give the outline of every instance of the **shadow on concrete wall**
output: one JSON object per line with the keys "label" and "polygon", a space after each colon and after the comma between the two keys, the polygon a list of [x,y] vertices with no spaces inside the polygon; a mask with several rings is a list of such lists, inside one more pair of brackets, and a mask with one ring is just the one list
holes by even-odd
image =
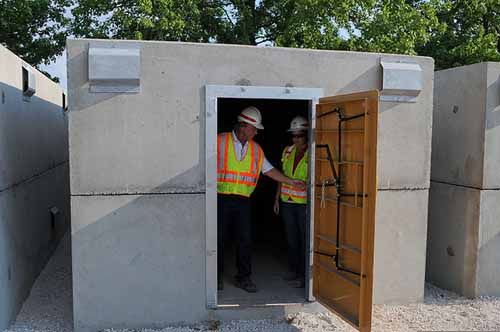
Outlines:
{"label": "shadow on concrete wall", "polygon": [[[0,175],[2,187],[0,191],[0,280],[0,330],[7,327],[15,318],[37,277],[44,267],[55,249],[60,239],[69,227],[69,172],[67,158],[67,133],[66,118],[61,107],[35,96],[31,96],[31,102],[22,101],[22,90],[0,82],[0,126]],[[58,213],[52,216],[49,209],[58,208]]]}
{"label": "shadow on concrete wall", "polygon": [[67,117],[62,107],[42,99],[35,95],[31,97],[29,101],[24,101],[21,89],[0,82],[0,121],[0,192],[30,178],[41,174],[68,161],[68,148]]}

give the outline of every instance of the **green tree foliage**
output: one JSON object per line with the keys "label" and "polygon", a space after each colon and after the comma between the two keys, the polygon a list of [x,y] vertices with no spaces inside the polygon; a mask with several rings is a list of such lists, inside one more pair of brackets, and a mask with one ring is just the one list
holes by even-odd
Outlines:
{"label": "green tree foliage", "polygon": [[0,0],[0,41],[31,64],[49,63],[63,49],[69,21],[65,16],[65,9],[71,8],[71,34],[77,37],[188,41],[256,45],[260,44],[303,48],[336,49],[433,56],[436,60],[436,65],[439,69],[482,61],[500,61],[500,0],[104,0]]}
{"label": "green tree foliage", "polygon": [[475,63],[482,61],[500,61],[500,0],[455,0],[453,1],[443,1],[435,6],[438,20],[443,25],[443,29],[435,31],[428,42],[416,48],[418,54],[430,56],[436,59],[436,69],[441,69]]}
{"label": "green tree foliage", "polygon": [[74,16],[73,33],[78,36],[106,38],[127,38],[160,40],[205,41],[234,44],[258,45],[264,43],[282,46],[331,49],[336,48],[348,48],[340,34],[342,30],[346,33],[352,26],[351,21],[369,8],[373,0],[264,0],[260,1],[250,0],[115,0],[108,1],[90,0],[79,0],[72,12]]}
{"label": "green tree foliage", "polygon": [[378,0],[366,15],[361,18],[356,24],[357,31],[352,35],[352,48],[356,50],[388,53],[416,55],[418,46],[427,44],[430,41],[432,34],[441,31],[446,27],[438,20],[437,13],[437,7],[441,4],[437,1],[422,0],[418,1],[400,0]]}
{"label": "green tree foliage", "polygon": [[71,4],[66,0],[0,0],[0,42],[31,65],[36,66],[42,63],[49,64],[57,55],[61,54],[64,49],[67,32],[68,20],[65,16],[65,9]]}
{"label": "green tree foliage", "polygon": [[151,40],[172,40],[202,42],[209,42],[222,28],[219,18],[224,12],[208,0],[111,0],[107,1],[97,0],[78,0],[72,12],[74,19],[72,25],[72,31],[74,35],[79,37],[100,38],[138,39]]}

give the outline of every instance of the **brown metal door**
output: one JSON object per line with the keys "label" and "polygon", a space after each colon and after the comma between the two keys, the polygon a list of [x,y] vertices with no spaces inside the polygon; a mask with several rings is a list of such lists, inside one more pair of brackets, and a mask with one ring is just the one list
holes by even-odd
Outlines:
{"label": "brown metal door", "polygon": [[377,126],[379,94],[377,90],[346,95],[322,98],[317,106],[315,139],[316,143],[314,213],[313,294],[318,301],[339,315],[360,331],[371,331],[374,235],[376,191]]}

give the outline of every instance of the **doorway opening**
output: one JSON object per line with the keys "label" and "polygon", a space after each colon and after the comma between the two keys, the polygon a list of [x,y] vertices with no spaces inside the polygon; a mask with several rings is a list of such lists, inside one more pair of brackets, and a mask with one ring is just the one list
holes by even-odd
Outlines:
{"label": "doorway opening", "polygon": [[[281,169],[281,155],[285,147],[292,144],[290,135],[287,131],[294,116],[301,115],[309,120],[310,127],[314,128],[314,113],[319,99],[323,94],[322,89],[307,88],[235,86],[206,85],[205,90],[206,94],[205,98],[206,120],[205,126],[206,178],[206,273],[207,307],[213,309],[245,306],[280,305],[305,302],[313,299],[309,272],[310,268],[306,268],[306,284],[304,288],[293,288],[282,278],[287,271],[287,248],[283,222],[273,212],[273,207],[277,185],[275,181],[261,174],[256,188],[251,198],[253,242],[252,255],[252,280],[257,284],[258,293],[249,293],[235,286],[234,277],[236,273],[235,254],[233,232],[226,236],[228,243],[225,251],[224,278],[224,291],[217,292],[217,133],[232,131],[238,115],[246,106],[256,106],[262,113],[264,130],[260,130],[254,140],[261,146],[268,161],[277,169]],[[308,267],[312,256],[312,237],[310,233],[313,215],[309,205],[307,222],[305,263]],[[314,159],[314,148],[310,129],[308,159]],[[309,163],[309,177],[314,176],[314,169]],[[308,192],[312,189],[309,181]]]}
{"label": "doorway opening", "polygon": [[[249,293],[235,286],[234,277],[237,273],[236,266],[236,242],[234,229],[228,228],[225,235],[224,266],[224,289],[218,292],[218,306],[280,304],[304,302],[307,297],[305,287],[296,287],[293,282],[283,280],[288,271],[288,252],[285,229],[282,217],[275,214],[273,208],[278,183],[261,173],[256,189],[250,197],[251,207],[252,241],[252,273],[251,278],[257,286],[259,292]],[[228,132],[232,131],[239,113],[248,106],[253,106],[259,109],[263,119],[264,130],[260,130],[254,139],[263,149],[266,159],[277,169],[281,170],[281,158],[284,147],[292,145],[291,137],[287,130],[293,117],[300,116],[310,119],[310,108],[308,100],[251,99],[231,98],[217,98],[217,123],[218,133]],[[310,224],[307,220],[303,220],[305,225]],[[305,259],[301,264],[307,265]]]}

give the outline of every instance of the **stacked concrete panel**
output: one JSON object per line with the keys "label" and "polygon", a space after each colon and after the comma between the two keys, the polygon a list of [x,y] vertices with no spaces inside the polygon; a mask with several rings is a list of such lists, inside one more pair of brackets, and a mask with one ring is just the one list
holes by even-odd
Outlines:
{"label": "stacked concrete panel", "polygon": [[[62,235],[69,226],[69,183],[67,129],[67,119],[62,107],[62,89],[56,84],[39,72],[32,68],[4,47],[0,45],[0,221],[0,330],[7,327],[16,315],[29,292],[34,281],[48,260]],[[36,93],[30,97],[23,95],[23,67],[32,72],[36,85]]]}
{"label": "stacked concrete panel", "polygon": [[500,295],[500,171],[500,72],[500,63],[481,63],[437,72],[435,78],[434,112],[431,183],[426,279],[437,285],[470,297],[485,295]]}
{"label": "stacked concrete panel", "polygon": [[[69,114],[75,329],[79,331],[90,331],[108,327],[154,327],[179,322],[191,322],[211,318],[214,312],[206,307],[205,264],[205,148],[204,133],[204,86],[208,84],[266,86],[323,88],[326,96],[381,88],[381,54],[162,42],[137,42],[141,49],[141,93],[90,93],[87,73],[89,43],[104,47],[123,46],[123,41],[68,40],[68,61],[69,97],[72,102]],[[430,176],[433,70],[433,59],[401,56],[395,59],[421,64],[425,85],[415,103],[380,102],[378,145],[378,196],[377,200],[374,299],[376,303],[400,303],[417,302],[423,300],[427,219],[427,205]]]}

